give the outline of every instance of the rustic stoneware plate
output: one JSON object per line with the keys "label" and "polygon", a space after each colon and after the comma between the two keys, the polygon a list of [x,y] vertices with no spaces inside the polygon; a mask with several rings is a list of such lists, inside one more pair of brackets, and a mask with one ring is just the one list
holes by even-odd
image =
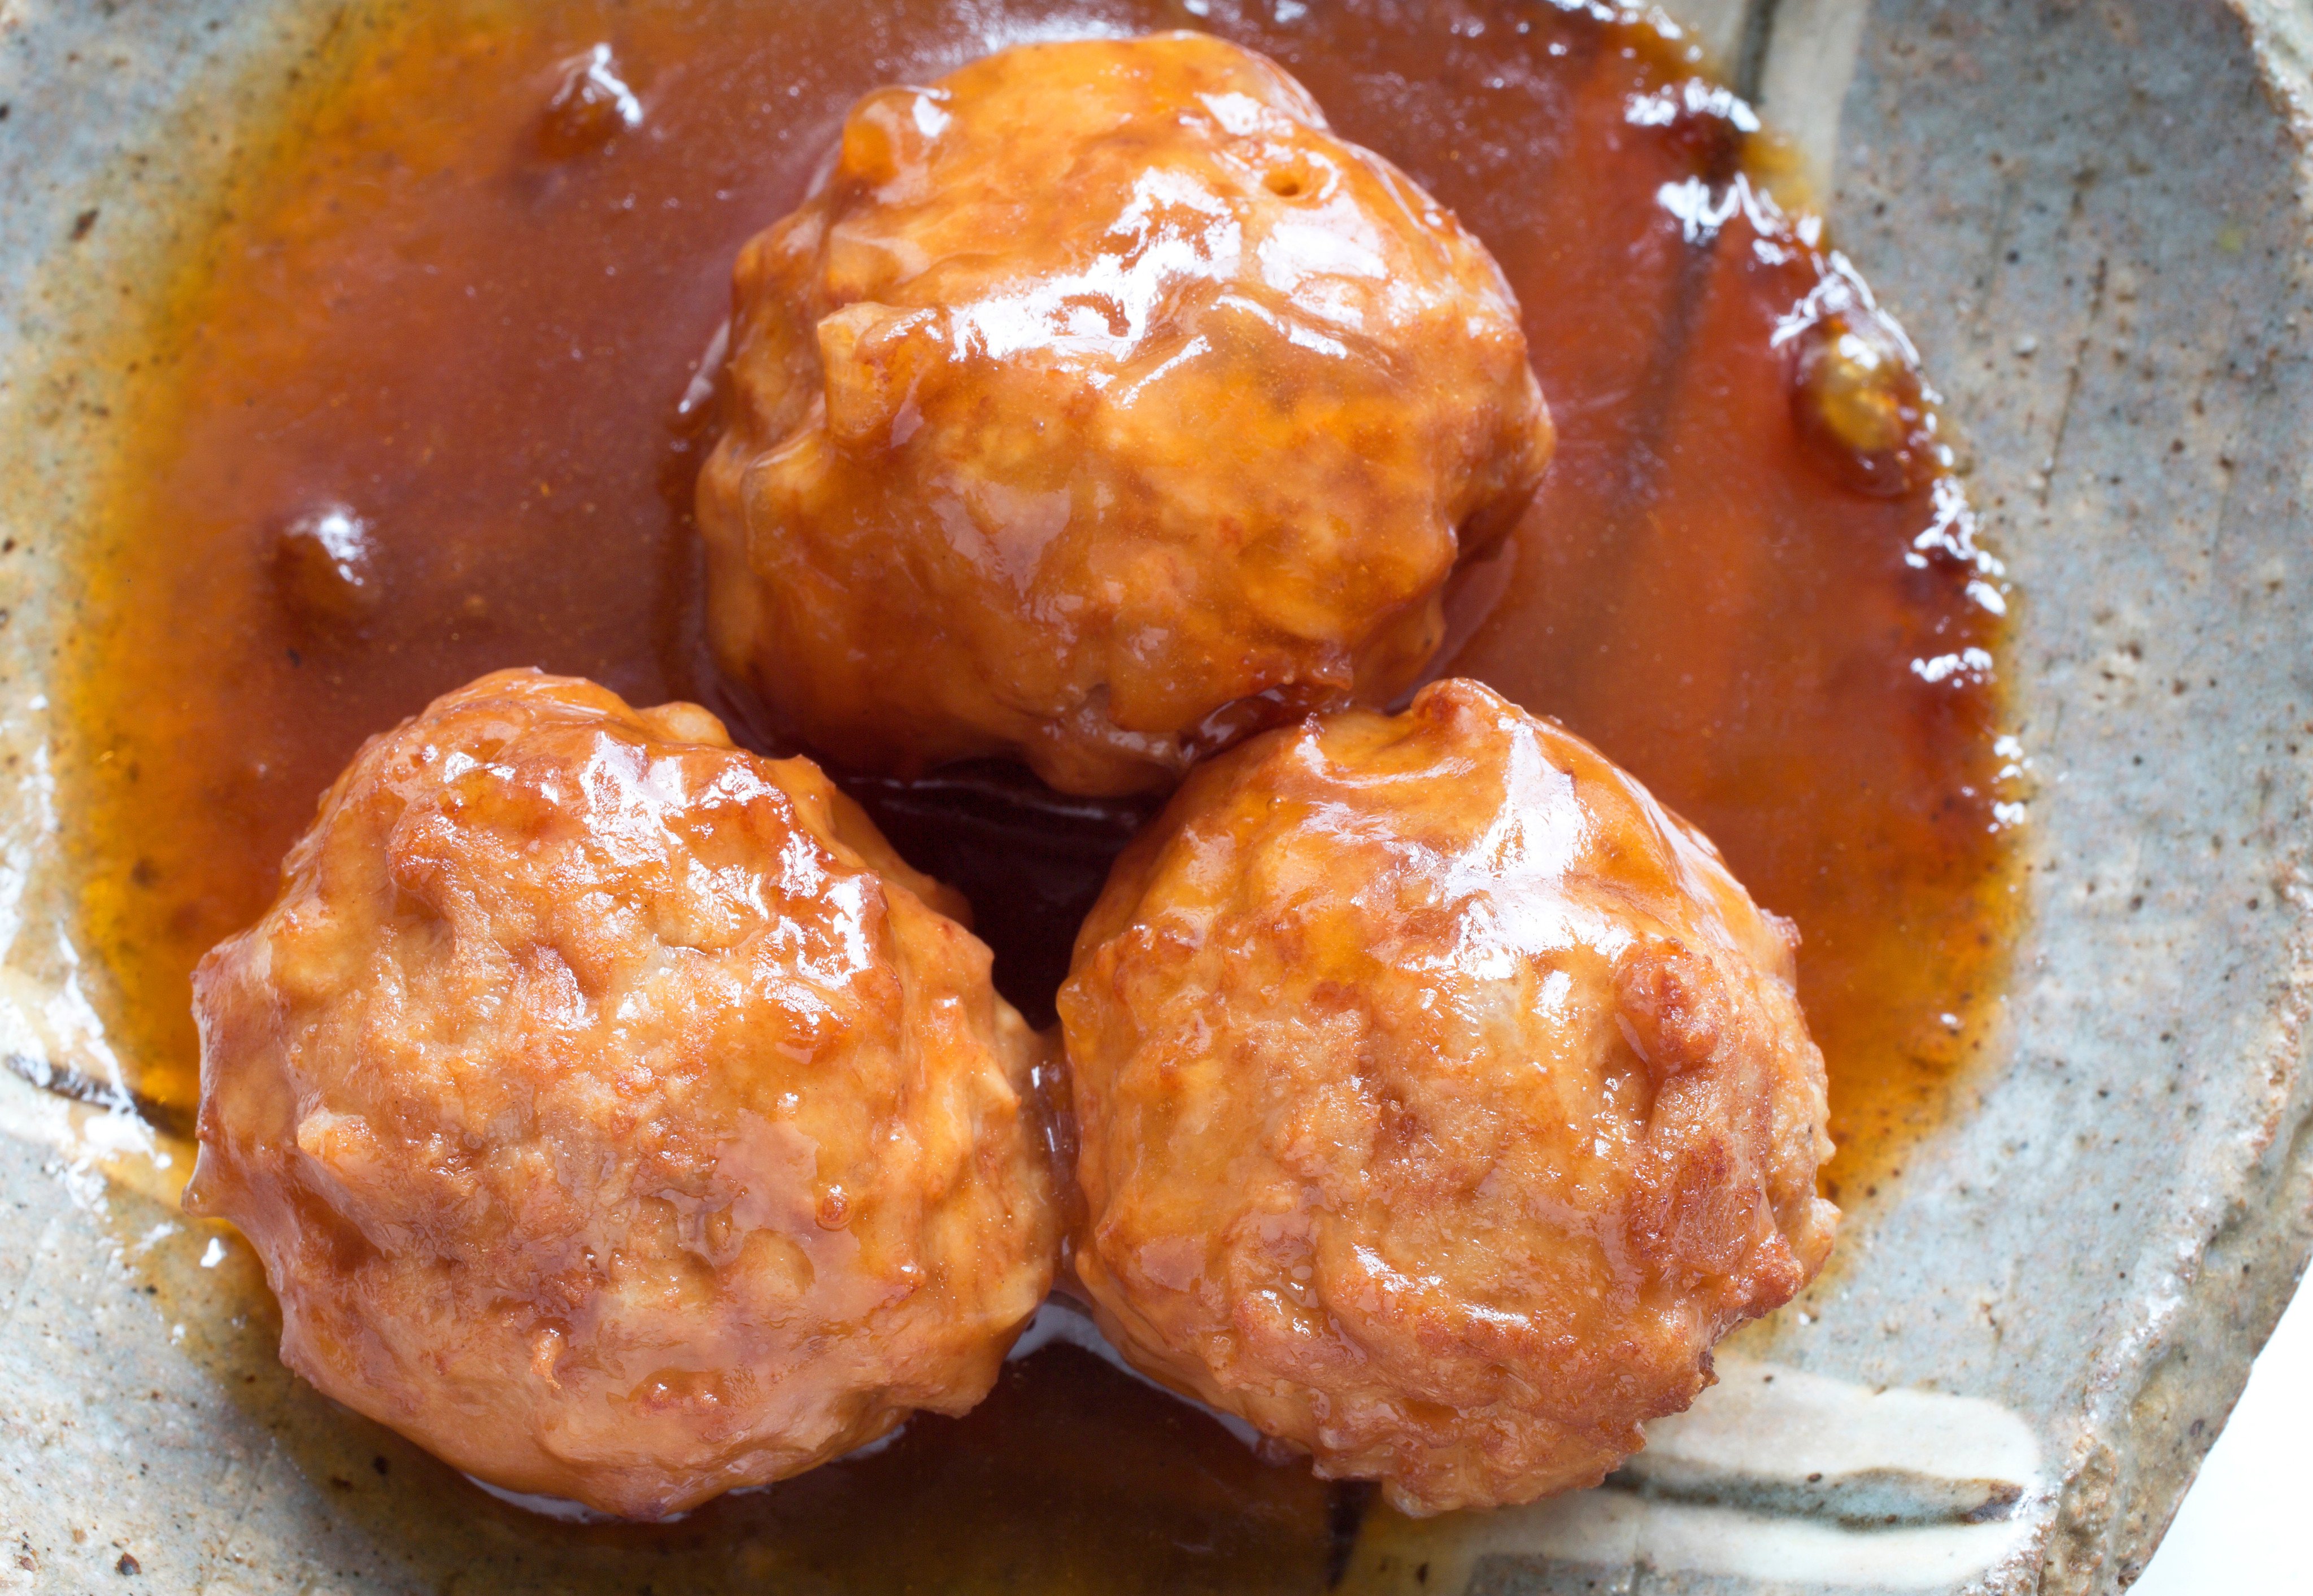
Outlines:
{"label": "rustic stoneware plate", "polygon": [[[1373,1519],[1339,1562],[1342,1589],[1545,1592],[2118,1590],[2143,1566],[2313,1246],[2305,1022],[2313,994],[2313,899],[2304,873],[2313,740],[2313,372],[2308,368],[2306,85],[2313,11],[2283,0],[1726,0],[1684,18],[1822,174],[1834,229],[1925,351],[1966,457],[1972,493],[2021,600],[2010,660],[2012,721],[2031,783],[2019,878],[2026,903],[1998,1032],[1952,1114],[1876,1196],[1851,1197],[1840,1262],[1820,1287],[1726,1349],[1719,1386],[1605,1488],[1531,1508],[1414,1525]],[[44,674],[76,622],[72,573],[123,371],[102,357],[106,328],[157,291],[151,264],[200,209],[292,71],[343,21],[333,4],[267,0],[0,0],[0,1590],[324,1591],[642,1589],[826,1586],[807,1565],[763,1562],[704,1577],[716,1548],[630,1545],[484,1502],[379,1488],[426,1461],[287,1379],[247,1316],[250,1258],[165,1207],[167,1145],[106,1099],[119,1074],[73,945],[51,763],[75,752]]]}

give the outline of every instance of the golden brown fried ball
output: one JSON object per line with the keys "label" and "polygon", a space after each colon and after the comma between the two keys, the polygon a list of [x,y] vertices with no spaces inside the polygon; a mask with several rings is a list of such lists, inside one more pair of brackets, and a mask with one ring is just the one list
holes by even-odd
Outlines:
{"label": "golden brown fried ball", "polygon": [[1038,1044],[990,985],[989,951],[954,919],[951,896],[901,863],[864,816],[806,760],[766,761],[733,748],[715,717],[686,703],[640,711],[586,682],[508,671],[457,691],[363,749],[286,860],[281,897],[258,925],[212,951],[195,977],[203,1047],[200,1153],[187,1206],[237,1223],[260,1253],[284,1312],[283,1358],[320,1389],[490,1482],[641,1518],[677,1512],[722,1491],[789,1476],[889,1432],[913,1408],[960,1414],[982,1397],[1051,1279],[1057,1225],[1041,1131],[1026,1106]]}
{"label": "golden brown fried ball", "polygon": [[1016,753],[1061,791],[1112,794],[1169,785],[1199,752],[1314,706],[1386,699],[1411,684],[1440,640],[1440,592],[1458,552],[1494,539],[1517,518],[1547,462],[1552,436],[1508,287],[1490,255],[1436,202],[1381,158],[1333,136],[1308,93],[1268,59],[1200,34],[1016,47],[925,87],[880,90],[852,110],[826,178],[803,207],[748,244],[737,265],[728,426],[699,480],[713,641],[727,670],[751,683],[787,731],[849,766],[909,773],[956,758]]}
{"label": "golden brown fried ball", "polygon": [[1791,930],[1755,908],[1708,842],[1586,744],[1472,682],[1433,684],[1399,717],[1351,710],[1271,732],[1199,768],[1121,862],[1081,936],[1061,999],[1086,1215],[1074,1264],[1110,1339],[1148,1373],[1309,1451],[1326,1476],[1377,1478],[1407,1513],[1512,1503],[1594,1483],[1641,1443],[1640,1423],[1684,1408],[1709,1381],[1709,1349],[1728,1328],[1787,1301],[1823,1264],[1837,1216],[1813,1179],[1827,1153],[1824,1069],[1794,997]]}

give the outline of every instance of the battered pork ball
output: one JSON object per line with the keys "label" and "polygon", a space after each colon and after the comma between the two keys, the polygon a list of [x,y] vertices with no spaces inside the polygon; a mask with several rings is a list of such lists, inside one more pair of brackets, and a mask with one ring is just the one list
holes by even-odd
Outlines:
{"label": "battered pork ball", "polygon": [[734,749],[715,717],[685,703],[639,711],[591,683],[513,671],[481,679],[363,749],[286,859],[281,897],[258,925],[212,951],[195,977],[203,1046],[200,1153],[187,1206],[237,1223],[260,1253],[284,1312],[283,1358],[322,1390],[497,1485],[646,1518],[805,1469],[889,1432],[913,1408],[960,1414],[981,1398],[1050,1283],[1058,1228],[1041,1134],[1027,1108],[1038,1044],[990,985],[989,951],[952,917],[962,907],[895,856],[868,820],[806,760],[767,761]]}
{"label": "battered pork ball", "polygon": [[1395,719],[1353,710],[1273,732],[1200,768],[1122,859],[1081,935],[1061,1001],[1087,1212],[1074,1265],[1108,1336],[1138,1367],[1311,1452],[1324,1475],[1381,1478],[1394,1504],[1412,1513],[1516,1502],[1594,1483],[1641,1443],[1641,1422],[1684,1408],[1709,1381],[1710,1348],[1727,1329],[1789,1299],[1824,1262],[1837,1216],[1813,1180],[1827,1153],[1824,1069],[1794,997],[1791,928],[1755,908],[1708,842],[1586,744],[1472,682],[1433,684]]}
{"label": "battered pork ball", "polygon": [[699,481],[713,641],[727,671],[752,683],[785,730],[851,767],[909,773],[960,757],[1016,753],[1061,791],[1111,794],[1169,785],[1198,753],[1313,707],[1386,699],[1411,685],[1441,638],[1440,591],[1457,557],[1511,526],[1547,464],[1552,436],[1509,290],[1493,259],[1438,203],[1381,158],[1333,136],[1308,93],[1269,60],[1202,34],[1017,47],[924,87],[880,90],[851,110],[828,173],[805,206],[747,245],[737,265],[728,425]]}

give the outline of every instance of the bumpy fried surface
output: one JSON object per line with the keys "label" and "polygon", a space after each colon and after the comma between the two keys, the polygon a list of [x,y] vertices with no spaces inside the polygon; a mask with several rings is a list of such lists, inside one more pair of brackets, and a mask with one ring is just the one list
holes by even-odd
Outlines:
{"label": "bumpy fried surface", "polygon": [[961,906],[899,861],[864,816],[806,760],[767,761],[734,749],[712,715],[683,703],[639,711],[590,683],[508,671],[471,684],[362,750],[285,863],[282,895],[259,924],[210,952],[195,978],[203,1042],[202,1148],[187,1206],[235,1222],[260,1252],[284,1313],[283,1357],[321,1390],[493,1483],[646,1518],[804,1469],[886,1433],[915,1407],[959,1414],[982,1396],[1050,1281],[1058,1229],[1041,1134],[1027,1108],[1038,1044],[989,985],[988,951],[945,913]]}
{"label": "bumpy fried surface", "polygon": [[787,731],[849,766],[910,773],[954,758],[1015,752],[1062,791],[1108,794],[1169,785],[1197,753],[1318,706],[1385,701],[1413,680],[1440,639],[1439,592],[1457,556],[1514,523],[1547,463],[1552,436],[1508,288],[1490,255],[1438,205],[1381,158],[1332,136],[1306,92],[1269,60],[1201,34],[1016,47],[925,87],[881,90],[852,110],[825,181],[801,208],[747,245],[737,267],[728,428],[702,474],[698,504],[710,557],[710,631],[726,669],[751,682]]}
{"label": "bumpy fried surface", "polygon": [[1794,998],[1791,930],[1755,907],[1708,842],[1586,744],[1471,682],[1429,687],[1398,718],[1352,710],[1271,732],[1200,767],[1121,861],[1078,944],[1061,1001],[1086,1210],[1074,1265],[1112,1341],[1146,1372],[1311,1451],[1324,1474],[1379,1478],[1405,1512],[1510,1503],[1595,1482],[1641,1443],[1640,1423],[1684,1408],[1708,1381],[1709,1348],[1729,1327],[1787,1301],[1824,1262],[1837,1215],[1813,1182],[1827,1153],[1824,1066]]}

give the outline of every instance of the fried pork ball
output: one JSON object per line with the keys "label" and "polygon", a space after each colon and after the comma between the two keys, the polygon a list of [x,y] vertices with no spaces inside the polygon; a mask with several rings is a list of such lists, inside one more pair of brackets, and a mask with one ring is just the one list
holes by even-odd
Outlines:
{"label": "fried pork ball", "polygon": [[898,859],[867,820],[807,760],[767,761],[734,748],[715,716],[685,703],[639,711],[591,683],[514,671],[481,679],[363,748],[286,861],[281,895],[259,923],[209,953],[194,982],[203,1046],[199,1157],[187,1206],[235,1223],[259,1250],[283,1311],[283,1358],[322,1390],[496,1485],[646,1519],[807,1469],[891,1431],[913,1408],[960,1414],[981,1398],[1051,1280],[1058,1229],[1042,1131],[1028,1109],[1039,1044],[989,985],[989,952],[954,919],[961,905]]}
{"label": "fried pork ball", "polygon": [[1793,932],[1754,906],[1707,841],[1585,743],[1469,681],[1429,686],[1399,717],[1350,710],[1272,732],[1200,767],[1121,859],[1080,937],[1061,1000],[1086,1211],[1073,1265],[1111,1341],[1148,1373],[1311,1452],[1324,1475],[1377,1478],[1409,1513],[1513,1503],[1595,1483],[1641,1443],[1641,1423],[1684,1408],[1710,1381],[1710,1348],[1728,1328],[1784,1302],[1816,1272],[1830,1248],[1836,1211],[1816,1196],[1815,1171],[1827,1153],[1824,1068],[1793,995]]}
{"label": "fried pork ball", "polygon": [[709,557],[709,631],[726,670],[752,685],[784,731],[850,767],[909,774],[961,757],[1017,755],[1063,792],[1111,794],[1168,786],[1201,751],[1316,706],[1387,699],[1412,683],[1441,638],[1440,592],[1458,554],[1497,539],[1523,511],[1548,460],[1553,437],[1508,285],[1491,258],[1438,204],[1380,157],[1333,136],[1307,92],[1266,58],[1200,34],[1016,47],[925,87],[880,90],[852,110],[825,178],[802,207],[748,244],[737,264],[727,426],[701,476],[698,505]]}

